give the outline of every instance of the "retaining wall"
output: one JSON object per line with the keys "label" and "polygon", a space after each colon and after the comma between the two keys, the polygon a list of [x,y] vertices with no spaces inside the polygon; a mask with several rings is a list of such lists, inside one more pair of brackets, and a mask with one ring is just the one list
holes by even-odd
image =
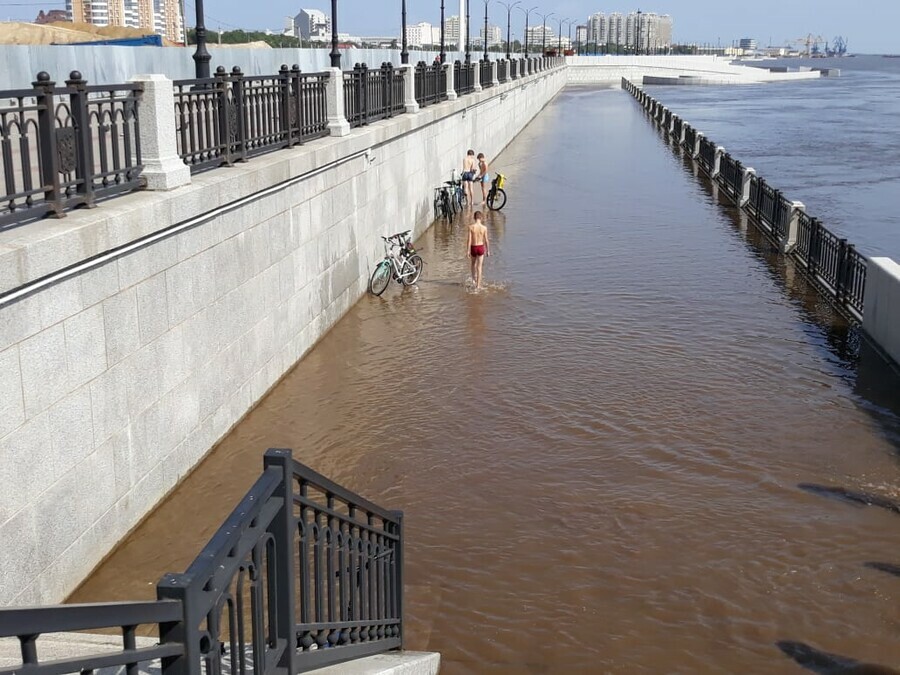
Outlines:
{"label": "retaining wall", "polygon": [[889,258],[883,257],[876,257],[868,259],[863,321],[863,328],[868,334],[896,363],[900,365],[900,264]]}
{"label": "retaining wall", "polygon": [[47,220],[5,232],[0,242],[0,355],[0,606],[58,603],[141,518],[180,480],[364,293],[373,264],[384,254],[379,235],[406,229],[421,233],[431,222],[432,188],[445,180],[470,146],[493,158],[566,84],[564,67],[356,129],[346,137],[331,137],[252,159],[248,163],[195,175],[191,184],[171,191],[132,193],[57,221]]}
{"label": "retaining wall", "polygon": [[629,56],[607,55],[603,56],[578,56],[566,57],[569,84],[600,84],[619,88],[622,77],[640,85],[644,76],[655,77],[657,83],[678,83],[679,79],[692,78],[691,84],[737,84],[818,79],[822,76],[818,71],[773,73],[764,69],[732,64],[731,60],[712,56],[679,55],[675,56]]}

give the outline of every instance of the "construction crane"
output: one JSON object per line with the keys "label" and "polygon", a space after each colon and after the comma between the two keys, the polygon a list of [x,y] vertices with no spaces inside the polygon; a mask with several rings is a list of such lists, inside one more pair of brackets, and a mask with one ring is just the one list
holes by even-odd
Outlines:
{"label": "construction crane", "polygon": [[833,39],[831,50],[826,46],[826,55],[830,57],[834,56],[841,57],[845,55],[847,50],[847,41],[843,36],[838,36]]}
{"label": "construction crane", "polygon": [[821,36],[814,36],[811,32],[805,37],[798,38],[790,42],[794,45],[805,45],[805,56],[809,57],[814,55],[818,55],[820,52],[819,44],[825,42],[825,39]]}

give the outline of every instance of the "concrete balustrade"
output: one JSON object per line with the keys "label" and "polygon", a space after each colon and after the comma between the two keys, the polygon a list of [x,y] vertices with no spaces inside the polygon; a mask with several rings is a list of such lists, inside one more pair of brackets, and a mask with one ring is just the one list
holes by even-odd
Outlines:
{"label": "concrete balustrade", "polygon": [[[37,605],[62,601],[120,539],[143,518],[366,291],[372,268],[383,254],[380,235],[408,229],[420,235],[432,221],[432,188],[446,180],[471,146],[494,158],[567,84],[563,67],[351,130],[344,116],[342,71],[330,70],[327,102],[330,136],[224,168],[188,176],[170,161],[176,122],[166,112],[165,77],[145,76],[153,101],[146,109],[157,135],[145,145],[157,190],[134,192],[57,220],[44,220],[0,232],[0,543],[0,605]],[[414,109],[407,85],[404,104]]]}
{"label": "concrete balustrade", "polygon": [[757,176],[756,170],[752,168],[745,168],[744,171],[742,183],[742,190],[738,205],[742,208],[749,202],[750,198],[751,180]]}
{"label": "concrete balustrade", "polygon": [[883,257],[868,258],[863,319],[863,329],[881,349],[898,364],[900,364],[900,264],[889,258]]}
{"label": "concrete balustrade", "polygon": [[713,166],[711,169],[711,177],[714,178],[718,177],[721,171],[721,163],[723,158],[726,153],[726,149],[722,146],[716,146],[715,151]]}

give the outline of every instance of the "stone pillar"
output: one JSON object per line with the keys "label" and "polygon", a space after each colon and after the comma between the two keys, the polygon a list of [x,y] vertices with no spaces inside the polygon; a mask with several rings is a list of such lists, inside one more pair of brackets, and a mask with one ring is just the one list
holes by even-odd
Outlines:
{"label": "stone pillar", "polygon": [[148,190],[169,190],[192,183],[190,169],[178,155],[176,141],[175,104],[173,82],[165,76],[157,74],[136,75],[131,81],[144,85],[140,103],[140,114],[139,136],[141,147],[141,157],[144,167],[142,173]]}
{"label": "stone pillar", "polygon": [[799,217],[801,213],[805,213],[805,206],[802,202],[796,201],[792,201],[790,218],[784,238],[781,243],[781,249],[783,253],[787,253],[794,249],[797,243],[799,234]]}
{"label": "stone pillar", "polygon": [[756,171],[752,168],[745,168],[742,183],[742,191],[739,200],[739,206],[743,208],[750,200],[750,190],[751,178],[756,176]]}
{"label": "stone pillar", "polygon": [[452,101],[458,98],[455,85],[455,68],[453,63],[449,63],[444,66],[446,68],[447,76],[447,92],[448,100]]}
{"label": "stone pillar", "polygon": [[885,257],[870,257],[867,266],[862,327],[865,331],[895,362],[900,363],[900,302],[900,265],[892,259]]}
{"label": "stone pillar", "polygon": [[345,115],[343,88],[343,71],[338,68],[330,68],[326,70],[329,75],[326,87],[326,95],[327,127],[331,136],[347,136],[350,132],[350,127]]}
{"label": "stone pillar", "polygon": [[723,146],[717,146],[715,152],[714,164],[712,168],[711,177],[716,178],[720,174],[721,168],[721,161],[726,151]]}
{"label": "stone pillar", "polygon": [[474,62],[473,75],[473,91],[478,92],[482,91],[481,80],[480,82],[481,75],[481,71],[480,62]]}
{"label": "stone pillar", "polygon": [[699,156],[701,139],[704,138],[704,134],[700,132],[697,132],[695,138],[695,144],[691,151],[691,158],[696,160]]}
{"label": "stone pillar", "polygon": [[420,108],[415,96],[415,67],[409,64],[401,65],[399,69],[403,72],[404,82],[404,104],[406,113],[414,114],[418,112]]}
{"label": "stone pillar", "polygon": [[496,59],[491,62],[492,66],[492,83],[494,87],[498,87],[500,83],[499,81],[498,62]]}

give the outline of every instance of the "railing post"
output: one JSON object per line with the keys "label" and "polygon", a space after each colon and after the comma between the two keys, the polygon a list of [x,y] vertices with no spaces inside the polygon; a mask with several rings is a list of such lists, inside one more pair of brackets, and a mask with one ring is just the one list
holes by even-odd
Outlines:
{"label": "railing post", "polygon": [[44,190],[44,199],[52,213],[53,217],[60,218],[64,217],[62,194],[59,175],[59,160],[56,129],[54,92],[55,82],[51,80],[48,72],[42,71],[37,74],[37,79],[32,84],[35,90],[36,103],[39,109],[37,113],[38,123],[38,133],[40,152],[40,170],[42,186]]}
{"label": "railing post", "polygon": [[755,169],[751,168],[745,168],[743,173],[741,193],[739,199],[739,206],[742,208],[748,204],[750,200],[750,193],[751,181],[756,175]]}
{"label": "railing post", "polygon": [[[234,107],[234,113],[233,118],[235,138],[233,151],[239,162],[247,161],[247,131],[246,124],[247,120],[243,74],[239,66],[234,66],[231,73],[232,91],[232,99],[231,103]],[[225,99],[227,103],[227,95]]]}
{"label": "railing post", "polygon": [[818,268],[818,264],[820,257],[820,232],[821,224],[817,218],[810,218],[809,247],[807,261],[807,269],[814,279]]}
{"label": "railing post", "polygon": [[798,201],[792,201],[790,204],[790,213],[785,235],[781,243],[781,249],[783,253],[789,253],[796,247],[799,236],[799,223],[800,215],[805,212],[805,204]]}
{"label": "railing post", "polygon": [[695,137],[695,141],[694,146],[691,150],[691,158],[696,160],[699,156],[700,152],[701,142],[704,137],[704,134],[700,132],[696,132]]}
{"label": "railing post", "polygon": [[293,147],[296,143],[291,123],[291,72],[287,64],[282,64],[279,70],[278,78],[280,95],[280,126],[281,132],[284,138],[285,147]]}
{"label": "railing post", "polygon": [[383,117],[389,118],[393,116],[392,84],[393,66],[391,62],[383,62],[380,71],[380,83],[382,94]]}
{"label": "railing post", "polygon": [[205,617],[198,605],[197,590],[191,587],[190,579],[186,575],[169,573],[163,576],[157,584],[157,600],[176,600],[181,603],[182,615],[181,622],[160,625],[160,645],[174,644],[183,646],[182,655],[162,658],[161,669],[162,675],[201,675],[203,658],[201,651],[201,636],[199,628]]}
{"label": "railing post", "polygon": [[499,64],[498,60],[491,61],[492,75],[492,85],[495,87],[499,86]]}
{"label": "railing post", "polygon": [[400,70],[403,74],[404,90],[404,104],[405,112],[409,114],[414,114],[419,112],[420,108],[416,98],[416,71],[411,64],[400,65]]}
{"label": "railing post", "polygon": [[722,159],[726,152],[725,148],[722,146],[717,146],[715,149],[715,153],[714,158],[713,167],[711,167],[711,178],[716,179],[720,175],[721,169],[721,165]]}
{"label": "railing post", "polygon": [[482,91],[481,80],[481,66],[480,62],[476,61],[469,64],[471,69],[471,73],[473,88],[473,92],[478,92]]}
{"label": "railing post", "polygon": [[290,73],[290,80],[293,93],[294,126],[296,127],[297,143],[302,144],[304,141],[303,135],[306,128],[305,112],[307,107],[304,101],[304,90],[301,70],[298,64],[293,64]]}
{"label": "railing post", "polygon": [[368,67],[366,63],[358,63],[354,65],[354,78],[357,94],[356,100],[358,107],[358,113],[360,116],[360,124],[364,125],[368,124],[369,118],[368,75]]}
{"label": "railing post", "polygon": [[93,161],[93,147],[89,116],[87,104],[88,96],[86,89],[87,83],[82,77],[81,73],[77,70],[70,73],[70,79],[66,80],[67,87],[72,90],[69,95],[70,107],[75,135],[74,149],[75,153],[75,174],[78,181],[77,190],[87,208],[94,208],[94,189],[92,177]]}
{"label": "railing post", "polygon": [[331,136],[347,136],[350,132],[350,126],[345,115],[344,82],[342,69],[338,68],[327,68],[328,77],[326,88],[327,127]]}
{"label": "railing post", "polygon": [[447,99],[452,101],[457,99],[458,95],[456,91],[455,70],[453,64],[444,64],[443,67],[446,74],[447,88]]}
{"label": "railing post", "polygon": [[277,640],[286,643],[277,667],[286,675],[293,675],[296,671],[296,631],[294,549],[293,482],[293,462],[290,450],[278,449],[268,449],[264,457],[264,469],[277,468],[281,474],[281,481],[273,496],[283,500],[278,513],[269,525],[266,531],[273,537],[276,555],[274,563],[276,579],[277,595],[274,599],[276,622],[275,631]]}
{"label": "railing post", "polygon": [[402,650],[405,638],[405,632],[403,622],[404,606],[404,571],[403,548],[404,541],[403,530],[403,511],[392,511],[391,513],[397,520],[397,533],[398,539],[396,557],[396,573],[395,586],[397,617],[399,621],[399,634]]}
{"label": "railing post", "polygon": [[141,175],[145,181],[147,190],[169,190],[192,183],[190,169],[179,156],[177,148],[174,89],[172,81],[162,74],[135,75],[130,81],[140,83],[143,87],[141,98],[138,130],[143,168]]}
{"label": "railing post", "polygon": [[837,265],[835,276],[835,292],[836,300],[843,305],[846,293],[847,279],[848,245],[846,237],[839,240],[840,244]]}

